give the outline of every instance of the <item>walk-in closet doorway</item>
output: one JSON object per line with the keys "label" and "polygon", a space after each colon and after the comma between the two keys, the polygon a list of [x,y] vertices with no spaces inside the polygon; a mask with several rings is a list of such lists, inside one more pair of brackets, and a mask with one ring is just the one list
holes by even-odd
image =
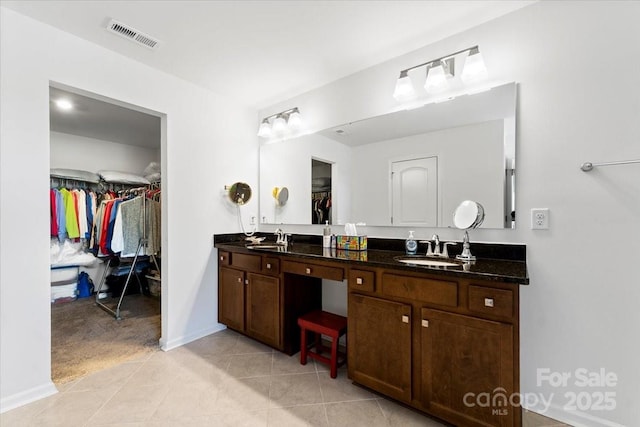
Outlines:
{"label": "walk-in closet doorway", "polygon": [[158,349],[166,316],[166,282],[161,271],[168,261],[162,254],[166,216],[162,192],[166,168],[166,115],[143,107],[50,81],[50,178],[51,228],[50,245],[51,261],[51,377],[56,386],[70,383],[86,375],[124,362],[141,358]]}

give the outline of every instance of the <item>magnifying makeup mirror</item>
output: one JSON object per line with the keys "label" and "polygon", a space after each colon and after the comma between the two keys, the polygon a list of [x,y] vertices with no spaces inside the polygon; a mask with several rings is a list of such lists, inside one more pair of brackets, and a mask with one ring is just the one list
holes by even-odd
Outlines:
{"label": "magnifying makeup mirror", "polygon": [[282,206],[283,206],[287,203],[289,196],[289,191],[287,187],[281,187],[283,188],[276,187],[272,190],[272,194],[276,201],[277,205]]}
{"label": "magnifying makeup mirror", "polygon": [[480,203],[469,200],[465,200],[455,210],[453,217],[453,222],[457,229],[471,229],[479,227],[484,220],[484,208]]}
{"label": "magnifying makeup mirror", "polygon": [[471,254],[469,240],[468,229],[474,229],[480,226],[484,220],[485,214],[483,206],[477,202],[469,200],[465,200],[455,210],[453,217],[453,222],[456,228],[465,230],[465,234],[463,240],[463,250],[461,254],[456,256],[457,259],[468,261],[473,261],[477,258]]}
{"label": "magnifying makeup mirror", "polygon": [[228,196],[230,200],[234,203],[238,205],[242,205],[246,203],[250,200],[252,192],[250,187],[247,183],[241,182],[237,182],[227,188],[228,192]]}

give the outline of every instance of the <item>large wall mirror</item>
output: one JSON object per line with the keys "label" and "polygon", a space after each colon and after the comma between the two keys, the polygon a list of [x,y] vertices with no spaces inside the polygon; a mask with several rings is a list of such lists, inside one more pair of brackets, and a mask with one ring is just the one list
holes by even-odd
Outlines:
{"label": "large wall mirror", "polygon": [[[362,222],[369,226],[453,227],[453,212],[463,200],[475,200],[485,208],[485,219],[481,228],[515,228],[515,187],[516,83],[508,83],[484,92],[458,97],[452,100],[370,118],[284,141],[263,144],[260,149],[260,215],[262,223],[279,224],[312,224],[318,216],[313,212],[321,206],[323,218],[331,223]],[[272,188],[284,186],[289,188],[289,203],[280,206],[272,197]],[[318,176],[318,165],[322,165],[322,176]]]}

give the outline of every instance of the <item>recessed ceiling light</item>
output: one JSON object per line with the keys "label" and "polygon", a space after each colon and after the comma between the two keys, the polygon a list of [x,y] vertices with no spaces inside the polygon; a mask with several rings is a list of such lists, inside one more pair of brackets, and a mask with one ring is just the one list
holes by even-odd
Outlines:
{"label": "recessed ceiling light", "polygon": [[58,99],[60,100],[56,100],[55,102],[58,108],[61,110],[67,111],[73,109],[74,106],[73,105],[69,100],[65,99]]}

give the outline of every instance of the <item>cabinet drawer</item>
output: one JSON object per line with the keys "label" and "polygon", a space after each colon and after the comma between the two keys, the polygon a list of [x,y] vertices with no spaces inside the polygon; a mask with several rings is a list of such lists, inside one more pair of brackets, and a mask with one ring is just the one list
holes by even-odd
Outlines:
{"label": "cabinet drawer", "polygon": [[266,274],[275,275],[280,274],[280,261],[278,258],[270,257],[264,257],[262,260],[262,272]]}
{"label": "cabinet drawer", "polygon": [[285,260],[283,263],[283,272],[332,280],[339,281],[344,280],[344,269],[336,267],[332,267],[308,263],[293,262]]}
{"label": "cabinet drawer", "polygon": [[254,255],[238,253],[233,253],[233,256],[231,260],[231,265],[237,268],[250,271],[259,272],[261,271],[261,255]]}
{"label": "cabinet drawer", "polygon": [[503,289],[490,288],[484,286],[470,285],[468,292],[469,311],[511,318],[513,315],[513,292],[509,290]]}
{"label": "cabinet drawer", "polygon": [[375,291],[375,273],[370,271],[351,269],[349,272],[349,280],[348,285],[350,290],[362,291],[373,292]]}
{"label": "cabinet drawer", "polygon": [[437,280],[398,275],[394,274],[383,274],[382,283],[382,294],[390,296],[397,297],[445,306],[453,307],[457,307],[458,303],[458,283],[453,281]]}
{"label": "cabinet drawer", "polygon": [[229,266],[230,264],[230,253],[225,251],[219,251],[218,254],[218,261],[219,265]]}

